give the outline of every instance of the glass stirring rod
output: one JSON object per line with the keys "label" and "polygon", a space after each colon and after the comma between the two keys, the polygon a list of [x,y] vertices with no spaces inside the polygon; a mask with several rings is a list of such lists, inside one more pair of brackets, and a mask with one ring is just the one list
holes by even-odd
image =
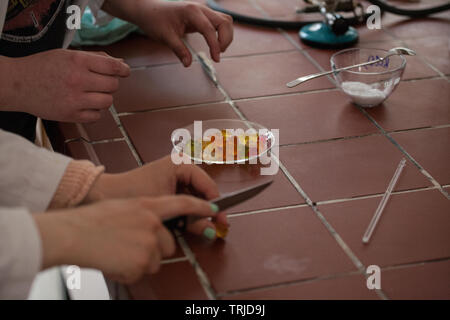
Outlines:
{"label": "glass stirring rod", "polygon": [[386,205],[402,171],[406,163],[406,159],[404,157],[400,162],[390,182],[388,187],[381,200],[369,225],[361,241],[366,244],[368,243]]}

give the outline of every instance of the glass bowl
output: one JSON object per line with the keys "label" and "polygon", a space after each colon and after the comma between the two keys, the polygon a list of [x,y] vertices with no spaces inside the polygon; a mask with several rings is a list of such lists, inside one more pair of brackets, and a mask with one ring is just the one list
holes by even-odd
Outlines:
{"label": "glass bowl", "polygon": [[[181,152],[199,163],[214,164],[241,164],[255,160],[270,150],[274,145],[275,136],[272,132],[263,126],[253,122],[236,119],[214,119],[216,120],[199,121],[180,129],[177,134],[173,133],[171,139],[176,152]],[[214,132],[217,134],[222,134],[222,139],[217,140],[218,148],[212,153],[208,145],[212,146],[212,142],[215,141]],[[181,135],[181,131],[184,131],[186,138]],[[235,135],[229,135],[232,129]]]}
{"label": "glass bowl", "polygon": [[[400,55],[393,55],[383,61],[366,66],[359,67],[348,70],[338,71],[333,73],[335,79],[340,89],[357,105],[364,107],[373,107],[380,104],[390,96],[397,86],[401,79],[406,65],[406,60],[404,56]],[[387,50],[380,49],[360,48],[353,48],[336,52],[330,59],[331,66],[332,70],[347,66],[375,60],[388,54]]]}

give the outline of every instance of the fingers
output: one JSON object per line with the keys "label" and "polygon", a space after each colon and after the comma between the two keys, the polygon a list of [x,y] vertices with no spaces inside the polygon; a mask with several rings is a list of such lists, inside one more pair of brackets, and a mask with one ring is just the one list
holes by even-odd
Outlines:
{"label": "fingers", "polygon": [[216,232],[217,226],[225,226],[230,227],[226,217],[226,213],[219,213],[214,217],[212,221],[208,219],[203,219],[195,220],[191,217],[189,224],[188,222],[187,231],[196,235],[201,236],[209,240],[214,240],[218,237]]}
{"label": "fingers", "polygon": [[78,119],[75,119],[79,122],[85,122],[83,123],[89,122],[93,122],[97,121],[101,118],[101,114],[99,110],[95,110],[91,109],[92,110],[86,109],[88,110],[83,110],[78,113]]}
{"label": "fingers", "polygon": [[204,170],[197,166],[193,165],[186,165],[182,164],[182,165],[177,166],[176,171],[177,181],[187,186],[192,186],[196,191],[200,193],[208,200],[214,199],[220,196],[219,191],[217,185],[214,181]]}
{"label": "fingers", "polygon": [[149,259],[148,272],[151,274],[158,272],[160,268],[160,264],[162,257],[161,258],[161,253],[159,250],[155,249],[156,250],[151,250],[149,253],[150,258]]}
{"label": "fingers", "polygon": [[119,80],[117,77],[101,75],[101,74],[90,72],[86,78],[83,82],[87,92],[93,92],[112,93],[116,92],[119,88]]}
{"label": "fingers", "polygon": [[205,14],[211,22],[214,27],[217,31],[218,35],[218,40],[220,47],[221,52],[225,51],[231,43],[233,39],[233,20],[231,16],[222,13],[216,12],[205,7],[204,12]]}
{"label": "fingers", "polygon": [[216,62],[220,62],[220,55],[221,49],[218,38],[217,39],[216,29],[213,25],[211,20],[205,15],[204,11],[199,11],[190,16],[191,22],[194,27],[198,32],[202,34],[206,41],[210,49],[211,58]]}
{"label": "fingers", "polygon": [[86,60],[87,64],[89,70],[93,72],[105,75],[121,77],[128,77],[130,74],[130,67],[126,64],[120,59],[114,58],[103,53],[85,53],[90,57]]}
{"label": "fingers", "polygon": [[153,199],[147,199],[148,207],[151,208],[154,213],[159,216],[161,220],[165,220],[169,219],[173,217],[184,215],[191,215],[199,217],[212,217],[216,214],[211,207],[210,203],[204,200],[190,196],[184,195],[177,195],[173,196],[166,196]]}
{"label": "fingers", "polygon": [[215,226],[212,222],[207,219],[200,219],[202,220],[197,220],[193,223],[189,223],[187,227],[187,231],[195,235],[202,236],[207,239],[210,240],[214,240],[216,237],[216,231]]}
{"label": "fingers", "polygon": [[80,102],[80,104],[81,102],[84,109],[96,109],[94,110],[106,109],[110,107],[113,103],[113,98],[111,94],[98,92],[88,92],[83,95],[83,97]]}
{"label": "fingers", "polygon": [[165,39],[166,44],[173,50],[175,54],[180,60],[183,64],[186,67],[190,66],[192,62],[192,56],[190,52],[178,35],[174,32],[170,33]]}
{"label": "fingers", "polygon": [[165,228],[161,228],[157,230],[156,234],[158,239],[158,243],[161,254],[161,256],[165,258],[168,257],[172,256],[175,252],[175,241],[173,237],[169,231]]}

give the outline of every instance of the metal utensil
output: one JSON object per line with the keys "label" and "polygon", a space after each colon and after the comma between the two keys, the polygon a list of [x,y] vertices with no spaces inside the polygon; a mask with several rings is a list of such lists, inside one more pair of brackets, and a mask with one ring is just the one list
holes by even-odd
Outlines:
{"label": "metal utensil", "polygon": [[407,55],[412,56],[416,55],[416,52],[408,48],[399,47],[393,48],[389,50],[387,56],[383,57],[367,62],[362,63],[341,68],[325,72],[318,73],[301,77],[298,78],[286,84],[288,88],[292,88],[300,84],[305,82],[322,76],[331,74],[337,72],[354,68],[374,64],[383,61],[387,58],[393,55]]}
{"label": "metal utensil", "polygon": [[[258,194],[269,186],[274,180],[270,180],[270,181],[258,184],[257,185],[242,189],[226,194],[225,195],[210,201],[211,204],[215,204],[219,209],[219,211],[223,211],[231,207],[247,200],[253,197]],[[172,231],[177,230],[182,232],[186,229],[187,221],[187,216],[180,216],[164,221],[163,223],[168,229]]]}

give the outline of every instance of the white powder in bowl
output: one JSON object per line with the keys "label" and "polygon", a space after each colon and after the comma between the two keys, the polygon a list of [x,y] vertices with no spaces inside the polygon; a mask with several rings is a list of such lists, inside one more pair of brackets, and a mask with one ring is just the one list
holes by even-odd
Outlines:
{"label": "white powder in bowl", "polygon": [[363,106],[374,106],[379,104],[387,97],[384,91],[372,87],[372,86],[365,83],[352,81],[346,81],[341,84],[342,90],[348,95],[349,95],[356,104]]}

